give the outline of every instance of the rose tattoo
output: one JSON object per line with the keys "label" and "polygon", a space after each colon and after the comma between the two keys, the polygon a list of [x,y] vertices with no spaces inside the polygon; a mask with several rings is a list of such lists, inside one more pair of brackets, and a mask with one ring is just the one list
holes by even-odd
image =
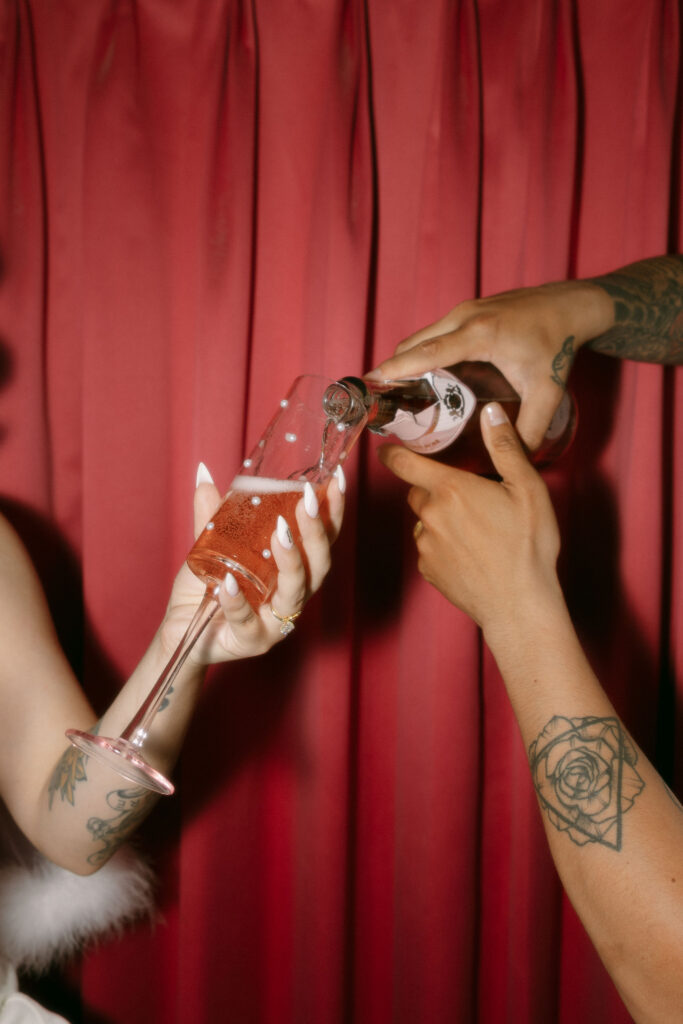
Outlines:
{"label": "rose tattoo", "polygon": [[566,832],[571,840],[579,846],[594,841],[620,851],[622,842],[622,819],[645,785],[635,768],[637,753],[624,731],[618,719],[593,717],[568,719],[556,715],[529,748],[529,759],[535,788],[542,808],[555,828]]}

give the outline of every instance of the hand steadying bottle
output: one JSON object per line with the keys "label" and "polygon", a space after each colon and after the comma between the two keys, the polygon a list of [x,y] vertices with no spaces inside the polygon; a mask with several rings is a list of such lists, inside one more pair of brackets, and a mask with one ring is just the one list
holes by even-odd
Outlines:
{"label": "hand steadying bottle", "polygon": [[[451,367],[428,372],[417,378],[383,382],[370,381],[355,377],[346,377],[339,383],[356,391],[367,411],[367,429],[383,436],[394,436],[411,449],[457,467],[484,474],[493,473],[491,462],[482,440],[476,411],[492,400],[502,403],[511,421],[516,420],[521,402],[518,394],[492,364],[480,362],[463,362]],[[530,457],[537,467],[542,468],[552,462],[569,447],[576,429],[576,408],[571,394],[565,392],[541,445]]]}

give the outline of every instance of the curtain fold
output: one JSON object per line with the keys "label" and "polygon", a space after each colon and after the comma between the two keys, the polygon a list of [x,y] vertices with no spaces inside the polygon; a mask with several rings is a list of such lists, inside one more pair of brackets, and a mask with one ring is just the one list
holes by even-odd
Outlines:
{"label": "curtain fold", "polygon": [[[39,519],[79,573],[69,592],[79,609],[64,636],[94,706],[103,707],[137,662],[162,616],[171,581],[192,541],[192,487],[197,463],[205,460],[222,490],[295,374],[358,374],[389,354],[400,339],[473,296],[566,277],[592,275],[681,246],[680,0],[427,0],[296,2],[277,0],[1,0],[0,31],[0,494],[20,530]],[[212,671],[177,770],[178,795],[158,807],[141,834],[159,874],[159,919],[87,953],[64,981],[77,988],[85,1024],[238,1021],[242,1024],[344,1024],[626,1022],[629,1018],[563,893],[549,857],[521,740],[496,668],[473,626],[418,577],[404,488],[382,468],[367,437],[350,458],[347,514],[329,578],[287,642],[263,658]],[[630,730],[681,794],[681,689],[683,679],[681,370],[623,363],[583,352],[572,375],[581,424],[571,454],[547,475],[563,532],[563,582],[588,656]],[[59,589],[64,565],[54,556],[45,586]]]}

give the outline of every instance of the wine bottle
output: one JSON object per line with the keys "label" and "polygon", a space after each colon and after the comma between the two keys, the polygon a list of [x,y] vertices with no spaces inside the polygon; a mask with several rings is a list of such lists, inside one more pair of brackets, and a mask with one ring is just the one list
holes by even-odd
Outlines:
{"label": "wine bottle", "polygon": [[[489,363],[468,361],[443,369],[434,370],[415,378],[378,382],[355,377],[345,377],[338,383],[355,392],[366,408],[368,429],[377,434],[398,439],[410,449],[463,469],[489,475],[495,472],[481,435],[477,412],[492,400],[501,403],[512,423],[516,421],[521,402],[520,397],[496,367]],[[529,456],[538,469],[549,465],[569,447],[575,433],[577,416],[574,398],[566,391],[539,448]]]}

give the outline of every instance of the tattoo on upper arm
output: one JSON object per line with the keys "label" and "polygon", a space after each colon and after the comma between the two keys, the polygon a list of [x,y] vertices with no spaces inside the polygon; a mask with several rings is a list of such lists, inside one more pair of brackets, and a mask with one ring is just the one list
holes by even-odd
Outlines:
{"label": "tattoo on upper arm", "polygon": [[575,354],[574,345],[575,339],[575,335],[570,335],[565,340],[560,351],[554,358],[552,362],[552,369],[551,380],[564,390]]}
{"label": "tattoo on upper arm", "polygon": [[592,279],[593,283],[601,287],[614,300],[615,326],[588,344],[591,349],[620,357],[647,362],[674,364],[683,362],[683,256],[669,256],[645,260],[616,272]]}
{"label": "tattoo on upper arm", "polygon": [[147,814],[155,798],[149,790],[142,787],[133,787],[111,791],[105,800],[115,813],[109,818],[90,817],[86,825],[94,841],[101,844],[99,848],[87,858],[89,864],[98,865],[106,861],[127,838]]}
{"label": "tattoo on upper arm", "polygon": [[629,810],[644,787],[644,782],[634,767],[639,756],[617,717],[567,718],[555,715],[529,748],[529,759],[535,788],[542,808],[552,825],[559,831],[564,831],[575,844],[582,845],[592,842],[618,850],[622,847],[623,815]]}

